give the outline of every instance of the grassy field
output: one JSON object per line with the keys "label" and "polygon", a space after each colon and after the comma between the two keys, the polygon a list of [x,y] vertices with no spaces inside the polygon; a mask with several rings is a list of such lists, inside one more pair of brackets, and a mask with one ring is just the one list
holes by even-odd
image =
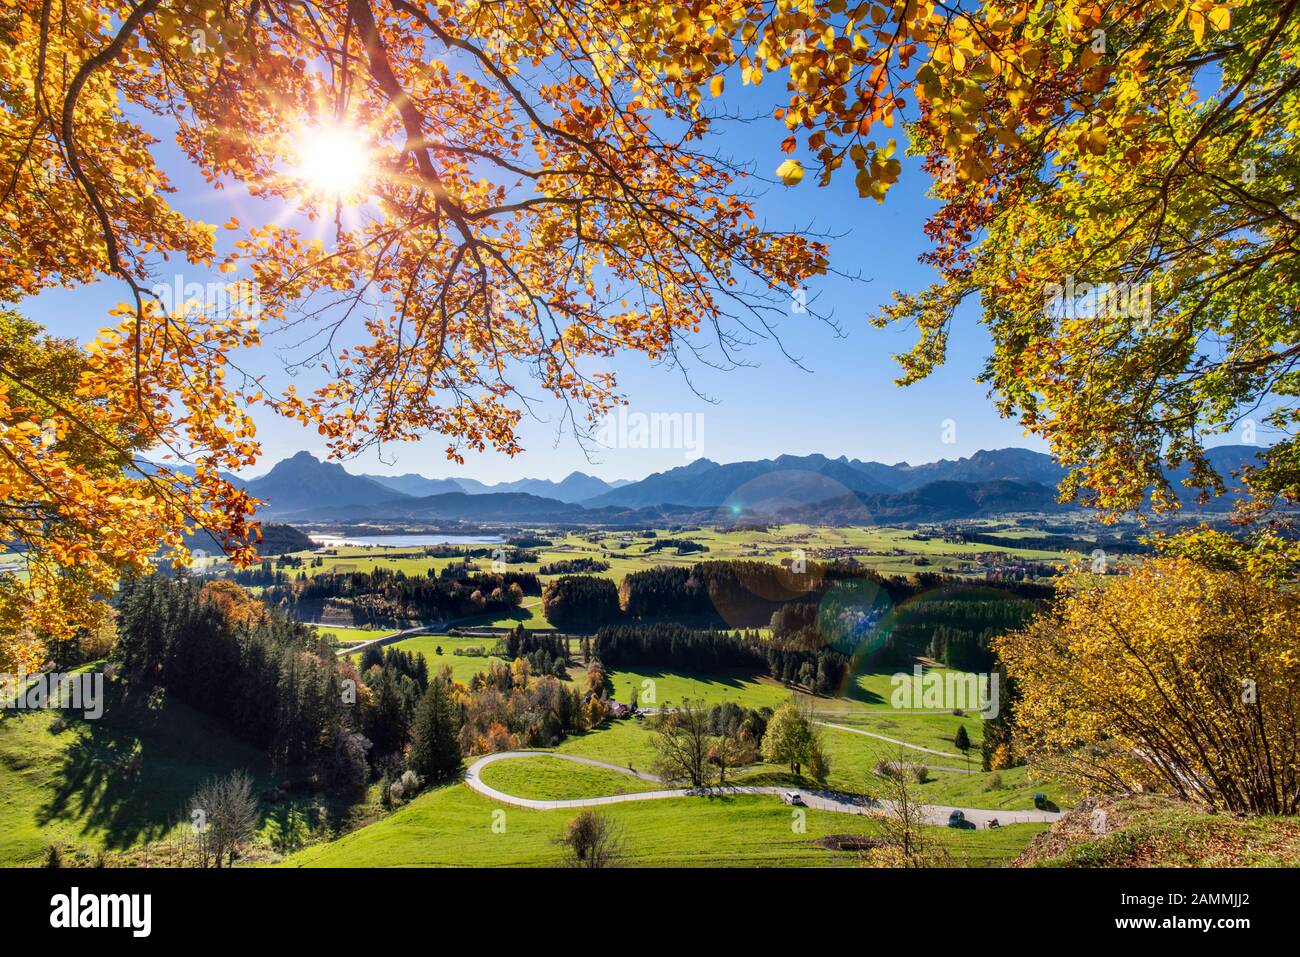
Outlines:
{"label": "grassy field", "polygon": [[370,629],[335,626],[327,626],[319,625],[315,629],[320,636],[329,640],[336,646],[342,646],[374,640],[392,632],[386,629]]}
{"label": "grassy field", "polygon": [[[52,844],[60,847],[68,863],[93,861],[104,851],[110,865],[138,866],[175,852],[170,839],[188,824],[189,799],[204,781],[242,770],[253,778],[253,793],[260,796],[275,786],[267,753],[235,738],[221,722],[174,700],[157,709],[129,709],[110,701],[103,716],[95,721],[52,710],[5,712],[0,721],[0,867],[41,864]],[[293,794],[274,804],[260,802],[258,833],[249,854],[254,858],[273,856],[269,846],[278,815],[292,807],[299,812],[302,824],[318,837],[336,834],[378,814],[378,788],[372,786],[362,802],[344,805],[304,794]]]}
{"label": "grassy field", "polygon": [[751,708],[776,707],[791,695],[780,683],[766,677],[744,672],[725,674],[699,674],[651,669],[610,671],[608,677],[612,690],[611,697],[625,703],[635,700],[639,707],[648,708],[677,706],[687,701],[703,700],[707,706],[730,700]]}
{"label": "grassy field", "polygon": [[[1018,541],[1017,546],[950,543],[911,529],[869,526],[839,528],[793,524],[766,529],[715,527],[629,531],[601,531],[554,535],[542,533],[552,544],[535,550],[537,561],[509,565],[512,571],[538,572],[543,565],[571,559],[590,558],[607,562],[610,567],[598,574],[618,582],[630,573],[661,565],[690,565],[703,560],[742,559],[775,562],[794,557],[797,550],[812,561],[851,557],[865,566],[887,575],[910,575],[919,571],[942,572],[958,575],[982,575],[994,556],[1048,563],[1063,562],[1067,553],[1032,547],[1042,533],[1030,528],[999,529],[999,534]],[[311,575],[367,571],[382,567],[413,575],[437,574],[460,558],[432,557],[419,547],[340,546],[293,554],[304,561],[302,568],[285,569]],[[675,549],[651,550],[656,541],[665,537],[686,539],[703,544],[709,551],[677,554]],[[539,609],[522,619],[527,627],[548,627]],[[211,557],[198,563],[201,569],[216,570],[225,566],[225,558]],[[486,557],[470,561],[479,571],[490,571],[491,559]],[[500,624],[510,625],[513,619],[502,619]],[[967,523],[978,530],[980,523]]]}
{"label": "grassy field", "polygon": [[[1067,798],[1051,785],[1029,780],[1023,767],[996,774],[981,771],[982,719],[977,715],[946,712],[890,714],[891,672],[858,674],[842,699],[793,694],[803,710],[814,710],[831,764],[828,786],[848,792],[871,793],[882,785],[874,770],[879,762],[899,759],[930,766],[930,780],[918,786],[918,793],[925,802],[989,808],[1031,809],[1035,792],[1043,791],[1060,803]],[[792,697],[791,691],[770,677],[740,672],[727,675],[710,675],[647,669],[633,669],[610,672],[611,698],[627,703],[635,699],[641,708],[670,707],[701,699],[709,707],[729,700],[749,708],[775,708]],[[653,758],[652,735],[647,721],[613,721],[599,729],[565,739],[558,751],[648,771]],[[408,639],[393,646],[423,653],[433,668],[449,663],[457,680],[466,681],[489,666],[490,658],[453,656],[450,649],[475,644],[490,646],[491,639],[470,639],[433,635]],[[750,775],[754,782],[810,784],[777,767],[763,767]],[[953,743],[958,727],[964,727],[973,746],[967,756],[959,753]],[[531,773],[525,768],[512,768],[504,774],[524,780]],[[884,738],[944,753],[938,754],[900,747]],[[582,668],[573,668],[570,675],[581,684]],[[502,773],[495,764],[491,773]],[[592,791],[591,795],[616,792]],[[434,654],[442,646],[443,656]]]}
{"label": "grassy field", "polygon": [[0,866],[39,862],[49,844],[60,843],[71,852],[121,851],[166,836],[183,814],[186,801],[206,778],[241,768],[254,775],[259,789],[269,785],[267,756],[232,737],[220,723],[177,703],[158,711],[123,718],[110,710],[99,721],[70,720],[65,729],[56,731],[57,711],[13,712],[0,721]]}
{"label": "grassy field", "polygon": [[632,793],[662,789],[668,785],[644,781],[631,775],[550,757],[532,757],[527,759],[503,760],[489,764],[480,771],[481,780],[490,787],[516,797],[541,800],[565,800]]}
{"label": "grassy field", "polygon": [[[0,721],[0,864],[37,861],[53,841],[87,852],[127,849],[165,837],[202,779],[240,767],[255,774],[259,790],[270,784],[264,755],[234,739],[216,723],[177,704],[125,721],[76,722],[52,734],[52,714],[12,715]],[[703,560],[742,559],[777,562],[801,552],[812,561],[849,556],[887,575],[933,570],[982,576],[990,552],[1042,562],[1059,561],[1062,554],[1035,548],[1032,529],[1011,530],[1023,548],[959,545],[896,528],[828,528],[792,525],[763,531],[704,528],[659,532],[607,532],[558,536],[529,563],[509,566],[514,571],[537,571],[542,564],[587,557],[611,564],[601,575],[614,580],[656,565],[690,565]],[[968,767],[951,742],[962,726],[974,744],[969,767],[978,768],[982,721],[966,713],[890,714],[891,672],[857,673],[836,699],[801,696],[801,706],[820,712],[816,719],[843,727],[820,729],[831,760],[830,787],[869,794],[880,784],[873,771],[878,761],[898,757],[899,748],[869,735],[879,735],[947,753],[904,752],[908,759],[936,767],[918,791],[926,802],[992,808],[1028,808],[1038,790],[1067,805],[1051,787],[1030,780],[1024,770],[967,774],[937,769]],[[792,836],[778,803],[755,797],[618,806],[614,812],[626,823],[635,861],[642,863],[837,863],[848,859],[813,844],[814,838],[848,822],[839,814],[813,828],[821,814],[809,813],[809,835]],[[477,854],[490,864],[555,863],[559,853],[553,843],[565,820],[561,814],[510,810],[510,841],[486,829],[484,841],[457,847],[456,821],[488,822],[479,796],[453,787],[422,798],[397,814],[299,859],[323,864],[356,842],[367,859],[395,841],[404,848],[396,863],[473,863],[465,856]],[[710,705],[730,700],[751,708],[776,708],[792,691],[764,675],[741,673],[704,675],[642,668],[610,672],[611,697],[659,708],[699,699]],[[616,773],[542,758],[491,765],[484,773],[487,782],[519,796],[576,797],[642,789],[642,782]],[[643,721],[619,721],[563,741],[557,750],[648,771],[653,760],[652,735]],[[410,575],[436,574],[454,558],[432,558],[421,549],[336,548],[329,554],[301,552],[305,574],[391,567]],[[490,651],[495,637],[443,635],[419,635],[391,646],[424,655],[434,671],[449,665],[455,678],[465,682],[492,664],[491,656],[453,654],[474,645]],[[538,598],[530,596],[525,607],[498,619],[478,619],[469,626],[548,628]],[[1029,838],[980,834],[980,860],[1009,856]],[[383,635],[386,630],[320,626],[320,633],[342,647]],[[650,547],[665,535],[700,542],[709,550],[681,555]],[[755,783],[784,781],[789,772],[767,765],[749,773]],[[435,843],[427,848],[401,843],[408,832],[428,835]],[[955,833],[944,840],[977,840]],[[204,562],[219,568],[224,558]]]}
{"label": "grassy field", "polygon": [[[601,810],[620,826],[628,865],[659,867],[714,866],[723,867],[856,865],[860,861],[855,853],[825,849],[818,841],[832,835],[873,834],[878,826],[870,817],[806,810],[806,833],[795,832],[791,810],[774,797],[740,795],[724,797],[694,797],[611,805]],[[510,807],[504,809],[460,783],[427,793],[386,819],[334,841],[307,849],[287,859],[286,866],[360,867],[419,866],[497,867],[510,866],[555,866],[564,861],[558,840],[575,811],[533,811]],[[994,830],[966,831],[932,828],[932,835],[948,847],[957,862],[976,866],[1001,864],[1013,858],[1044,826],[1016,825]]]}
{"label": "grassy field", "polygon": [[[454,650],[477,647],[489,652],[496,640],[492,638],[459,638],[446,635],[435,634],[415,636],[383,647],[421,654],[427,660],[431,675],[435,674],[445,666],[450,666],[454,680],[468,683],[475,674],[487,671],[494,658],[488,655],[456,655]],[[354,653],[348,657],[357,658],[360,653]]]}
{"label": "grassy field", "polygon": [[[994,772],[981,772],[978,751],[971,751],[970,774],[931,769],[929,781],[916,787],[919,798],[926,803],[998,809],[1032,809],[1034,793],[1043,792],[1063,806],[1074,802],[1055,785],[1030,779],[1024,767]],[[900,752],[897,747],[860,735],[831,728],[820,728],[831,765],[827,786],[850,793],[875,793],[883,784],[874,769],[879,761],[896,759]],[[566,738],[556,750],[561,753],[590,758],[640,771],[650,771],[654,759],[653,734],[648,720],[613,721],[599,729]],[[793,778],[783,766],[763,765],[735,777],[736,783],[796,784],[807,787],[812,785],[807,779]],[[966,760],[904,750],[905,760],[925,765],[966,769]]]}

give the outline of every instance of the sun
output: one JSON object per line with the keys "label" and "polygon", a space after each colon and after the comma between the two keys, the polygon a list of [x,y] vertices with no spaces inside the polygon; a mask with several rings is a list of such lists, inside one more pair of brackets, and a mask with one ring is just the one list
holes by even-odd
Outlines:
{"label": "sun", "polygon": [[313,192],[332,199],[358,199],[363,195],[365,185],[373,170],[371,155],[362,137],[356,130],[341,125],[305,130],[296,146],[296,173],[305,185]]}

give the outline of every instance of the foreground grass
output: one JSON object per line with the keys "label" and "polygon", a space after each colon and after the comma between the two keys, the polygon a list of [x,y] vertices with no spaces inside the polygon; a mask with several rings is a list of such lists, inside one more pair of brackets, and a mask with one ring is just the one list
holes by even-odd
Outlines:
{"label": "foreground grass", "polygon": [[1191,804],[1155,795],[1129,795],[1086,801],[1043,834],[1021,855],[1017,862],[1026,866],[1072,867],[1300,867],[1300,819],[1277,817],[1236,818],[1225,814],[1213,814]]}
{"label": "foreground grass", "polygon": [[[8,712],[0,721],[0,867],[43,864],[50,846],[59,846],[69,864],[89,864],[104,854],[108,866],[151,866],[175,857],[177,839],[189,826],[189,800],[204,781],[243,770],[252,777],[255,796],[275,788],[267,754],[235,738],[221,722],[174,700],[157,709],[129,708],[111,701],[103,716],[95,721],[56,711]],[[358,802],[342,802],[307,793],[293,793],[274,803],[259,800],[257,836],[248,852],[253,858],[269,856],[279,818],[293,808],[307,838],[335,835],[380,813],[377,786]]]}
{"label": "foreground grass", "polygon": [[57,711],[11,712],[0,721],[0,867],[39,863],[50,844],[62,844],[70,852],[122,851],[166,836],[182,816],[187,800],[205,779],[241,768],[251,772],[259,789],[269,784],[266,756],[231,736],[219,722],[174,702],[158,712],[122,714],[110,710],[96,722],[72,718],[65,729],[56,732]]}
{"label": "foreground grass", "polygon": [[[621,828],[629,865],[648,867],[844,866],[859,863],[856,854],[826,849],[817,842],[832,835],[871,835],[879,826],[871,817],[806,810],[806,833],[795,832],[791,810],[774,797],[738,795],[721,797],[692,797],[612,805],[600,809]],[[499,806],[460,783],[427,793],[390,817],[327,844],[311,847],[285,860],[288,866],[380,867],[395,866],[458,866],[462,867],[553,866],[564,862],[559,840],[574,811],[535,811]],[[1015,825],[991,831],[932,829],[934,837],[949,847],[957,862],[980,866],[1004,864],[1010,860],[1042,829],[1042,825]]]}
{"label": "foreground grass", "polygon": [[650,791],[672,786],[642,780],[631,775],[550,757],[536,757],[523,759],[499,761],[485,766],[480,773],[481,780],[487,785],[512,796],[541,800],[565,800]]}

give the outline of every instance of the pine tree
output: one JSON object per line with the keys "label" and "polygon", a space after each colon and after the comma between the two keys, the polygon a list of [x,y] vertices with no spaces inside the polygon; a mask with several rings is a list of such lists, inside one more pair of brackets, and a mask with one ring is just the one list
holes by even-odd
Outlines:
{"label": "pine tree", "polygon": [[418,705],[415,714],[409,763],[411,769],[428,781],[443,781],[457,773],[463,767],[459,741],[459,725],[457,709],[443,680],[434,680],[429,685]]}
{"label": "pine tree", "polygon": [[965,754],[971,747],[971,742],[967,731],[964,725],[959,726],[954,738],[954,744],[957,749]]}

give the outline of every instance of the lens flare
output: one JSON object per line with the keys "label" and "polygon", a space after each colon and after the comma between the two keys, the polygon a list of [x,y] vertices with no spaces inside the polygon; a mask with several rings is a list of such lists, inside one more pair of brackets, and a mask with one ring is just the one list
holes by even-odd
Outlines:
{"label": "lens flare", "polygon": [[885,648],[895,624],[894,605],[887,592],[872,580],[853,578],[835,581],[823,596],[818,609],[818,630],[829,646],[842,653],[863,661],[870,661]]}
{"label": "lens flare", "polygon": [[305,131],[296,147],[296,173],[305,186],[315,193],[334,200],[360,199],[372,170],[371,156],[363,139],[357,131],[346,127],[333,126]]}

